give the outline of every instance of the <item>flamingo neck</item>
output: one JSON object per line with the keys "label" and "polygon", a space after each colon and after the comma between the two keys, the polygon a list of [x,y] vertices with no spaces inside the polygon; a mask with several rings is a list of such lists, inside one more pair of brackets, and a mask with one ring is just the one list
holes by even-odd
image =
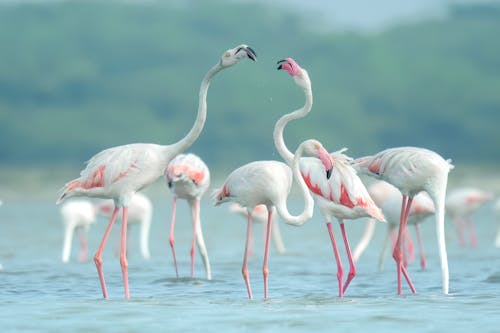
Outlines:
{"label": "flamingo neck", "polygon": [[293,153],[288,149],[284,141],[284,129],[288,122],[292,120],[298,119],[306,116],[311,110],[313,102],[313,99],[311,85],[309,82],[304,89],[306,100],[305,105],[301,108],[296,110],[281,117],[277,122],[275,126],[273,136],[275,145],[279,153],[288,165],[292,164],[294,157]]}
{"label": "flamingo neck", "polygon": [[199,91],[199,98],[198,111],[196,119],[194,125],[185,137],[174,144],[169,146],[169,154],[172,158],[185,150],[190,147],[199,136],[204,126],[206,120],[207,106],[206,100],[207,96],[208,89],[210,85],[210,80],[223,68],[219,63],[212,67],[206,74],[204,78],[201,83]]}
{"label": "flamingo neck", "polygon": [[305,201],[304,209],[302,213],[296,216],[291,215],[288,210],[286,203],[286,200],[277,204],[276,208],[281,218],[288,224],[296,226],[301,226],[313,216],[314,203],[313,199],[301,174],[299,168],[299,161],[302,156],[305,145],[304,141],[297,149],[293,158],[292,171],[294,180],[299,187]]}

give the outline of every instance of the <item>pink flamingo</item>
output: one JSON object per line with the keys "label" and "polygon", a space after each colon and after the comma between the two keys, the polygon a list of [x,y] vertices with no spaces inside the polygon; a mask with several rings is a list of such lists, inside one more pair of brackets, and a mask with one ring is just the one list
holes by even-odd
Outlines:
{"label": "pink flamingo", "polygon": [[200,217],[200,200],[210,184],[210,175],[209,170],[205,163],[197,156],[193,154],[178,154],[169,164],[165,172],[166,181],[169,188],[174,194],[173,202],[171,228],[169,237],[177,279],[179,277],[176,257],[174,235],[177,198],[186,200],[190,208],[193,225],[193,236],[190,253],[191,259],[191,277],[194,277],[195,242],[196,242],[205,267],[207,279],[211,281],[211,269],[208,254],[202,232]]}
{"label": "pink flamingo", "polygon": [[435,152],[423,148],[407,147],[399,147],[385,150],[374,155],[360,158],[353,161],[353,166],[360,171],[374,177],[388,182],[400,190],[403,196],[398,235],[393,251],[393,256],[397,265],[397,274],[398,294],[402,294],[401,274],[404,275],[413,293],[417,293],[404,265],[401,246],[406,229],[407,222],[413,199],[419,192],[424,191],[428,193],[434,204],[436,212],[436,224],[439,253],[441,261],[442,281],[442,290],[447,295],[449,290],[449,274],[444,231],[445,199],[448,176],[449,171],[453,168],[449,160],[445,160]]}
{"label": "pink flamingo", "polygon": [[493,199],[493,194],[479,189],[466,187],[468,188],[460,188],[449,192],[445,201],[446,212],[455,224],[457,231],[460,245],[465,247],[464,232],[464,224],[469,229],[470,237],[470,243],[472,247],[477,247],[477,241],[474,228],[471,217],[477,210]]}
{"label": "pink flamingo", "polygon": [[[318,157],[326,170],[326,177],[330,177],[332,164],[327,152],[318,140],[306,140],[300,144],[295,154],[295,158],[291,167],[284,163],[276,161],[255,161],[242,166],[230,173],[221,189],[215,192],[216,206],[229,201],[237,203],[247,209],[247,231],[242,271],[249,299],[253,299],[249,278],[247,263],[252,221],[252,213],[255,207],[262,204],[267,206],[268,213],[267,226],[263,267],[264,289],[264,298],[268,299],[268,267],[269,249],[272,221],[272,213],[275,207],[280,217],[288,224],[301,225],[313,216],[314,203],[300,174],[298,163],[303,153]],[[287,207],[287,199],[292,183],[292,179],[297,183],[304,197],[305,205],[303,212],[295,217],[290,214]]]}
{"label": "pink flamingo", "polygon": [[102,267],[102,253],[120,207],[123,209],[123,217],[120,256],[120,262],[121,266],[126,298],[130,298],[128,282],[128,265],[126,257],[126,238],[128,207],[129,202],[134,193],[156,181],[162,175],[169,162],[177,155],[192,145],[202,131],[206,117],[206,97],[211,79],[220,71],[234,65],[244,58],[256,59],[255,52],[246,45],[241,45],[224,52],[220,60],[206,74],[200,86],[198,111],[194,125],[184,138],[171,145],[145,144],[132,144],[110,148],[99,153],[90,159],[85,169],[81,172],[80,177],[66,184],[60,197],[57,202],[58,204],[68,197],[79,196],[110,198],[114,200],[115,208],[100,245],[94,257],[102,289],[103,297],[107,299],[107,292]]}
{"label": "pink flamingo", "polygon": [[[322,178],[322,167],[317,159],[305,158],[300,159],[300,168],[301,174],[313,196],[316,203],[325,219],[337,265],[337,274],[339,293],[339,297],[342,297],[350,283],[356,274],[356,269],[352,256],[343,220],[365,217],[373,217],[384,222],[384,216],[369,195],[364,185],[357,175],[355,171],[349,164],[350,158],[344,155],[342,150],[330,154],[333,161],[332,177],[328,179]],[[307,71],[299,66],[291,57],[280,61],[278,69],[286,70],[294,79],[295,83],[304,91],[306,101],[303,107],[281,117],[276,124],[274,132],[275,145],[283,159],[289,164],[294,159],[294,155],[286,146],[283,136],[284,129],[287,123],[292,120],[302,118],[310,112],[313,102],[311,84]],[[339,223],[350,266],[349,272],[344,284],[343,281],[343,268],[332,227],[332,217],[336,217]]]}
{"label": "pink flamingo", "polygon": [[[278,223],[273,220],[272,225],[272,230],[271,235],[274,245],[276,249],[279,254],[284,254],[286,250],[284,244],[281,234],[280,228]],[[260,223],[264,225],[267,221],[267,209],[265,205],[257,205],[252,212],[252,221],[255,223]],[[229,207],[230,211],[241,215],[247,218],[247,209],[241,206],[235,203]],[[249,246],[249,252],[251,253],[252,243]],[[276,213],[275,215],[273,211],[273,217],[276,218]],[[264,240],[265,238],[265,227],[264,230]]]}

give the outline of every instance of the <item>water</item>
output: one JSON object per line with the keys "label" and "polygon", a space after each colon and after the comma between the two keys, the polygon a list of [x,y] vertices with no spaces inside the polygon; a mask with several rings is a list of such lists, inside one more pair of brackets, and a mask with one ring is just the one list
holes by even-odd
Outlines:
{"label": "water", "polygon": [[[205,281],[202,260],[197,256],[195,278],[189,278],[189,253],[191,230],[187,209],[180,204],[175,239],[181,279],[176,280],[168,240],[170,204],[156,200],[150,247],[152,259],[146,262],[140,255],[138,245],[138,230],[130,229],[129,272],[131,300],[124,299],[119,260],[114,254],[117,233],[112,233],[104,257],[104,269],[110,300],[103,300],[94,263],[78,263],[78,243],[73,244],[72,262],[61,264],[62,228],[57,207],[51,202],[5,202],[0,209],[0,263],[4,266],[0,273],[0,326],[3,332],[153,332],[157,331],[186,332],[343,332],[351,331],[390,332],[469,332],[473,330],[484,332],[498,332],[500,296],[500,250],[493,247],[495,224],[491,205],[484,208],[474,217],[479,244],[475,249],[459,247],[452,225],[447,224],[447,231],[450,272],[450,295],[442,295],[439,262],[435,245],[434,223],[429,221],[421,225],[429,267],[423,272],[415,261],[408,268],[418,293],[413,296],[405,284],[402,296],[397,296],[394,263],[388,257],[385,272],[377,272],[378,255],[386,226],[378,224],[374,239],[358,264],[358,273],[343,299],[337,298],[336,268],[327,232],[319,214],[301,228],[280,225],[287,250],[286,255],[279,255],[272,249],[270,261],[269,300],[263,300],[262,272],[262,234],[260,224],[255,227],[255,253],[249,264],[254,300],[248,300],[241,274],[245,229],[245,219],[228,212],[227,207],[213,207],[206,201],[202,206],[204,233],[212,265],[213,281]],[[103,219],[90,229],[89,239],[90,257],[97,248],[106,224]],[[347,228],[353,247],[365,224],[360,220],[348,223]]]}

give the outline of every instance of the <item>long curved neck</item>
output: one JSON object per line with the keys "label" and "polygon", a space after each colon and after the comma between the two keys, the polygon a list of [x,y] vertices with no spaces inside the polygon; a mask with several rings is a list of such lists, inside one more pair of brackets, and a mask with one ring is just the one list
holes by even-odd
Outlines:
{"label": "long curved neck", "polygon": [[281,218],[288,224],[296,226],[301,226],[313,216],[314,201],[300,172],[299,167],[299,162],[303,152],[304,148],[304,143],[302,143],[297,150],[293,159],[292,171],[294,180],[299,187],[305,201],[304,211],[300,215],[292,216],[289,212],[285,201],[276,204],[276,208]]}
{"label": "long curved neck", "polygon": [[168,146],[172,149],[169,149],[170,153],[174,156],[182,152],[191,146],[194,142],[199,136],[202,130],[205,123],[207,110],[207,104],[206,102],[207,94],[211,79],[222,69],[222,67],[219,62],[218,64],[212,67],[206,74],[200,85],[198,111],[197,116],[195,122],[193,126],[187,135],[182,139],[170,146]]}
{"label": "long curved neck", "polygon": [[283,133],[285,127],[289,121],[301,118],[307,115],[311,110],[313,102],[312,90],[310,85],[303,89],[305,94],[306,100],[305,105],[301,108],[296,110],[281,117],[277,122],[275,126],[273,136],[275,145],[279,153],[288,165],[291,165],[294,157],[293,153],[288,149],[284,141],[284,137]]}

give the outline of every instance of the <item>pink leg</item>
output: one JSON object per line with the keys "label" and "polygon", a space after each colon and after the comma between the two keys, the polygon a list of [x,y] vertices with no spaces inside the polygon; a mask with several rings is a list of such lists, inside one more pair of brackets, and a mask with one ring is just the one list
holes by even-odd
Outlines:
{"label": "pink leg", "polygon": [[115,207],[114,211],[111,217],[99,247],[94,257],[94,261],[96,265],[101,285],[103,296],[106,300],[107,297],[108,299],[106,286],[102,269],[102,253],[103,251],[111,230],[115,220],[119,211],[119,207]]}
{"label": "pink leg", "polygon": [[354,277],[355,277],[356,273],[356,268],[354,262],[352,258],[351,250],[349,245],[345,229],[345,226],[343,222],[341,222],[340,225],[341,230],[347,254],[350,267],[348,275],[343,287],[343,293],[345,293],[347,288]]}
{"label": "pink leg", "polygon": [[470,217],[466,219],[466,224],[469,230],[470,235],[470,239],[471,247],[476,247],[477,245],[477,240],[473,223]]}
{"label": "pink leg", "polygon": [[176,274],[176,277],[179,278],[178,271],[175,248],[174,245],[175,245],[174,234],[175,222],[176,212],[176,208],[177,196],[174,196],[173,201],[172,216],[171,223],[169,240],[172,252]]}
{"label": "pink leg", "polygon": [[193,235],[191,248],[190,252],[191,262],[191,278],[195,277],[194,276],[194,271],[195,249],[196,237],[198,225],[199,204],[199,200],[195,200],[192,204],[192,208],[193,226]]}
{"label": "pink leg", "polygon": [[87,261],[87,254],[88,250],[87,243],[87,232],[80,230],[79,235],[81,247],[79,258],[80,261],[83,262]]}
{"label": "pink leg", "polygon": [[242,269],[242,273],[245,283],[246,286],[249,299],[253,299],[252,295],[249,277],[248,269],[247,264],[248,258],[249,238],[250,238],[251,230],[252,217],[250,213],[248,213],[247,220],[248,218],[247,227],[247,233],[246,238],[244,255]]}
{"label": "pink leg", "polygon": [[420,252],[420,262],[422,270],[424,270],[426,267],[426,261],[425,256],[422,239],[420,229],[418,224],[415,225],[416,231],[418,244]]}
{"label": "pink leg", "polygon": [[269,251],[270,245],[270,241],[272,222],[272,209],[268,209],[268,214],[267,229],[265,241],[264,258],[263,268],[264,290],[264,299],[268,299],[268,277],[269,273],[268,266]]}
{"label": "pink leg", "polygon": [[414,261],[414,245],[409,232],[407,228],[406,229],[404,235],[404,239],[403,250],[404,248],[403,254],[403,258],[404,266],[406,267],[408,266],[408,262],[410,262]]}
{"label": "pink leg", "polygon": [[327,222],[327,227],[329,234],[333,250],[337,265],[337,277],[338,281],[339,297],[343,297],[343,294],[344,290],[342,285],[343,275],[343,269],[338,249],[336,243],[332,227],[331,222]]}
{"label": "pink leg", "polygon": [[455,218],[457,219],[453,219],[453,221],[456,227],[458,239],[459,241],[459,245],[463,247],[465,246],[464,228],[463,225],[461,218]]}
{"label": "pink leg", "polygon": [[393,251],[393,258],[395,259],[397,266],[397,274],[398,290],[398,294],[402,294],[402,285],[401,274],[404,275],[413,293],[417,293],[406,270],[403,264],[403,259],[401,243],[406,229],[406,224],[408,216],[410,211],[411,205],[413,199],[403,195],[401,214],[400,221],[400,225],[398,233],[398,237]]}
{"label": "pink leg", "polygon": [[122,271],[123,281],[124,281],[125,295],[126,299],[130,299],[128,280],[128,273],[127,250],[127,227],[128,211],[128,207],[123,207],[123,212],[121,240],[120,261]]}

